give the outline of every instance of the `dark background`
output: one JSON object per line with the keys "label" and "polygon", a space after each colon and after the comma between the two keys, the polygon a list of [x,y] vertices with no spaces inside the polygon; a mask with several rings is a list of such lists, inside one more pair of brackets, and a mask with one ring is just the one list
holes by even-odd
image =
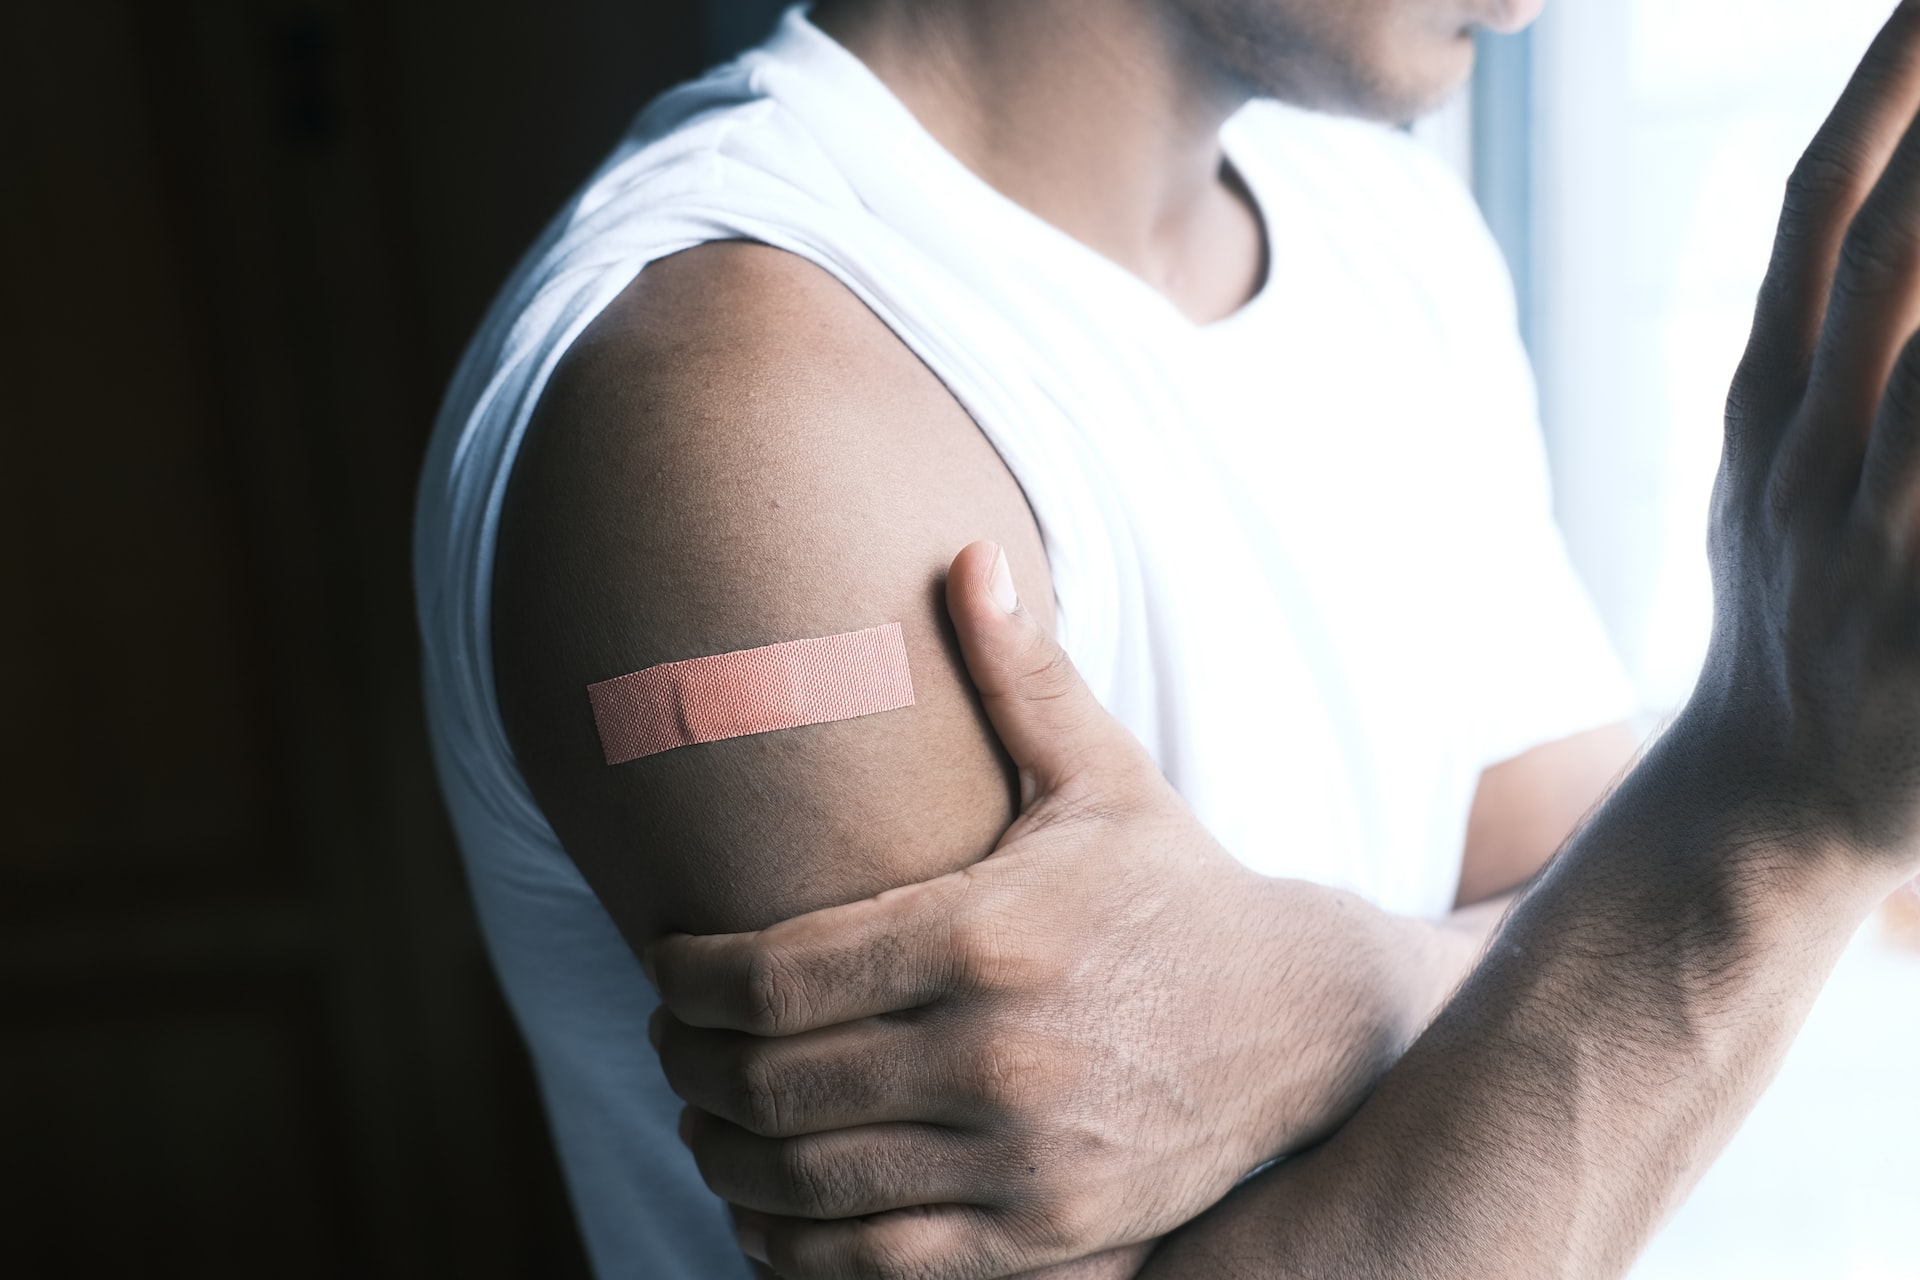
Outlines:
{"label": "dark background", "polygon": [[585,1269],[521,1048],[487,966],[431,771],[421,719],[409,576],[411,490],[439,393],[480,311],[517,256],[648,98],[765,31],[775,4],[689,0],[27,0],[0,17],[0,422],[0,609],[0,813],[0,1271],[10,1276],[577,1276]]}

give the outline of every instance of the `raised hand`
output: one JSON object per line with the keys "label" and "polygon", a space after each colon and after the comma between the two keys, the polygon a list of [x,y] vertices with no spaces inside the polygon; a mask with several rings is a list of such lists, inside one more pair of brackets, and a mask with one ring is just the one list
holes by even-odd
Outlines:
{"label": "raised hand", "polygon": [[1894,14],[1793,178],[1753,337],[1730,397],[1725,454],[1714,501],[1715,634],[1698,689],[1686,709],[1516,905],[1479,967],[1346,1126],[1312,1152],[1282,1165],[1158,1248],[1145,1273],[1154,1280],[1222,1276],[1356,1275],[1491,1280],[1619,1276],[1720,1150],[1767,1084],[1835,962],[1865,917],[1920,864],[1920,580],[1915,559],[1920,471],[1920,132],[1920,3],[1907,0]]}
{"label": "raised hand", "polygon": [[[709,1187],[742,1209],[743,1244],[793,1280],[851,1275],[1002,1276],[1149,1241],[1202,1212],[1262,1160],[1323,1135],[1351,1110],[1412,1036],[1438,996],[1420,949],[1398,922],[1348,895],[1301,882],[1268,880],[1239,866],[1207,833],[1128,732],[1101,709],[1056,644],[1012,599],[995,547],[975,543],[953,562],[947,598],[970,673],[1021,779],[1022,813],[989,859],[958,873],[743,935],[666,938],[647,957],[666,1004],[655,1027],[668,1080],[690,1105],[685,1132]],[[1083,1263],[1061,1276],[1131,1275],[1142,1247]]]}
{"label": "raised hand", "polygon": [[1712,546],[1717,620],[1712,649],[1689,715],[1727,729],[1753,794],[1749,816],[1760,828],[1801,833],[1809,847],[1835,841],[1893,867],[1914,865],[1920,806],[1920,392],[1920,133],[1920,4],[1901,3],[1793,176],[1749,347],[1731,391],[1723,464],[1715,489]]}

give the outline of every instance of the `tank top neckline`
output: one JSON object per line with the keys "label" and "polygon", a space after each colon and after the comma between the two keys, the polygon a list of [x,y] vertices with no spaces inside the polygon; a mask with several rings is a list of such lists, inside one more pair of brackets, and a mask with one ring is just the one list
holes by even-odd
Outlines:
{"label": "tank top neckline", "polygon": [[1274,223],[1279,184],[1270,179],[1254,149],[1238,146],[1237,116],[1228,120],[1221,132],[1222,154],[1248,192],[1262,232],[1266,267],[1257,291],[1232,312],[1211,321],[1195,321],[1149,281],[999,191],[948,150],[865,63],[809,20],[806,4],[795,4],[784,13],[772,37],[757,52],[813,81],[826,83],[860,117],[873,142],[938,186],[937,195],[992,229],[994,247],[1015,249],[1022,261],[1003,265],[1073,275],[1075,286],[1100,303],[1104,312],[1135,317],[1162,339],[1205,342],[1244,330],[1271,306],[1281,268],[1281,243]]}

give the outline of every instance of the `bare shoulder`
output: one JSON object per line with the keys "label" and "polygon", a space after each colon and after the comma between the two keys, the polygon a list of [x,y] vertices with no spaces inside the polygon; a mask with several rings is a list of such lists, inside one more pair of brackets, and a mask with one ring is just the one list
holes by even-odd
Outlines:
{"label": "bare shoulder", "polygon": [[[508,490],[496,562],[493,620],[498,698],[519,763],[559,836],[632,940],[669,928],[741,929],[964,864],[985,853],[1010,813],[1004,768],[965,679],[939,597],[947,563],[965,542],[987,536],[1005,544],[1018,581],[1038,609],[1052,599],[1037,531],[1018,486],[960,405],[888,328],[824,270],[766,246],[720,242],[651,265],[574,343],[541,399]],[[902,623],[915,685],[916,705],[896,713],[678,749],[611,768],[603,763],[585,692],[587,684],[658,663],[887,623]]]}

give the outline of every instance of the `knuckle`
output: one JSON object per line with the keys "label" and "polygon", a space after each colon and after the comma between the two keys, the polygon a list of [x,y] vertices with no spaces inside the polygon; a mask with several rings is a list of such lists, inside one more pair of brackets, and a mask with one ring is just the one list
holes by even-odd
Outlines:
{"label": "knuckle", "polygon": [[1030,1109],[1037,1096],[1045,1093],[1050,1073],[1045,1058],[1020,1036],[1000,1035],[987,1038],[972,1050],[965,1060],[963,1087],[974,1101],[986,1111],[1005,1116]]}
{"label": "knuckle", "polygon": [[1857,166],[1826,147],[1817,144],[1801,156],[1785,182],[1783,227],[1816,220],[1837,205],[1851,204],[1860,192],[1861,183]]}
{"label": "knuckle", "polygon": [[1802,508],[1811,482],[1806,461],[1799,457],[1787,457],[1780,460],[1772,467],[1760,495],[1760,501],[1741,524],[1747,532],[1757,534],[1770,543],[1793,525]]}
{"label": "knuckle", "polygon": [[968,911],[956,914],[949,924],[948,945],[955,985],[961,989],[975,993],[1003,986],[1010,975],[1011,960],[998,926],[983,912]]}
{"label": "knuckle", "polygon": [[1912,274],[1915,266],[1916,240],[1910,230],[1871,207],[1862,210],[1849,228],[1842,242],[1836,286],[1852,296],[1872,297],[1897,286]]}
{"label": "knuckle", "polygon": [[839,1185],[835,1174],[823,1156],[818,1143],[802,1138],[781,1143],[779,1158],[779,1175],[783,1189],[798,1216],[823,1220],[848,1216],[843,1210],[846,1201],[845,1188]]}
{"label": "knuckle", "polygon": [[1056,700],[1069,694],[1078,682],[1078,674],[1066,652],[1048,636],[1036,633],[1030,640],[1022,663],[1024,674],[1021,684],[1029,699],[1037,701]]}
{"label": "knuckle", "polygon": [[742,1054],[735,1068],[732,1091],[737,1114],[742,1127],[761,1136],[779,1136],[784,1132],[787,1111],[777,1070],[766,1054],[750,1050]]}
{"label": "knuckle", "polygon": [[749,1033],[765,1036],[780,1036],[793,1025],[797,1014],[797,985],[780,953],[772,947],[762,946],[755,949],[749,959],[745,974],[745,1019]]}

